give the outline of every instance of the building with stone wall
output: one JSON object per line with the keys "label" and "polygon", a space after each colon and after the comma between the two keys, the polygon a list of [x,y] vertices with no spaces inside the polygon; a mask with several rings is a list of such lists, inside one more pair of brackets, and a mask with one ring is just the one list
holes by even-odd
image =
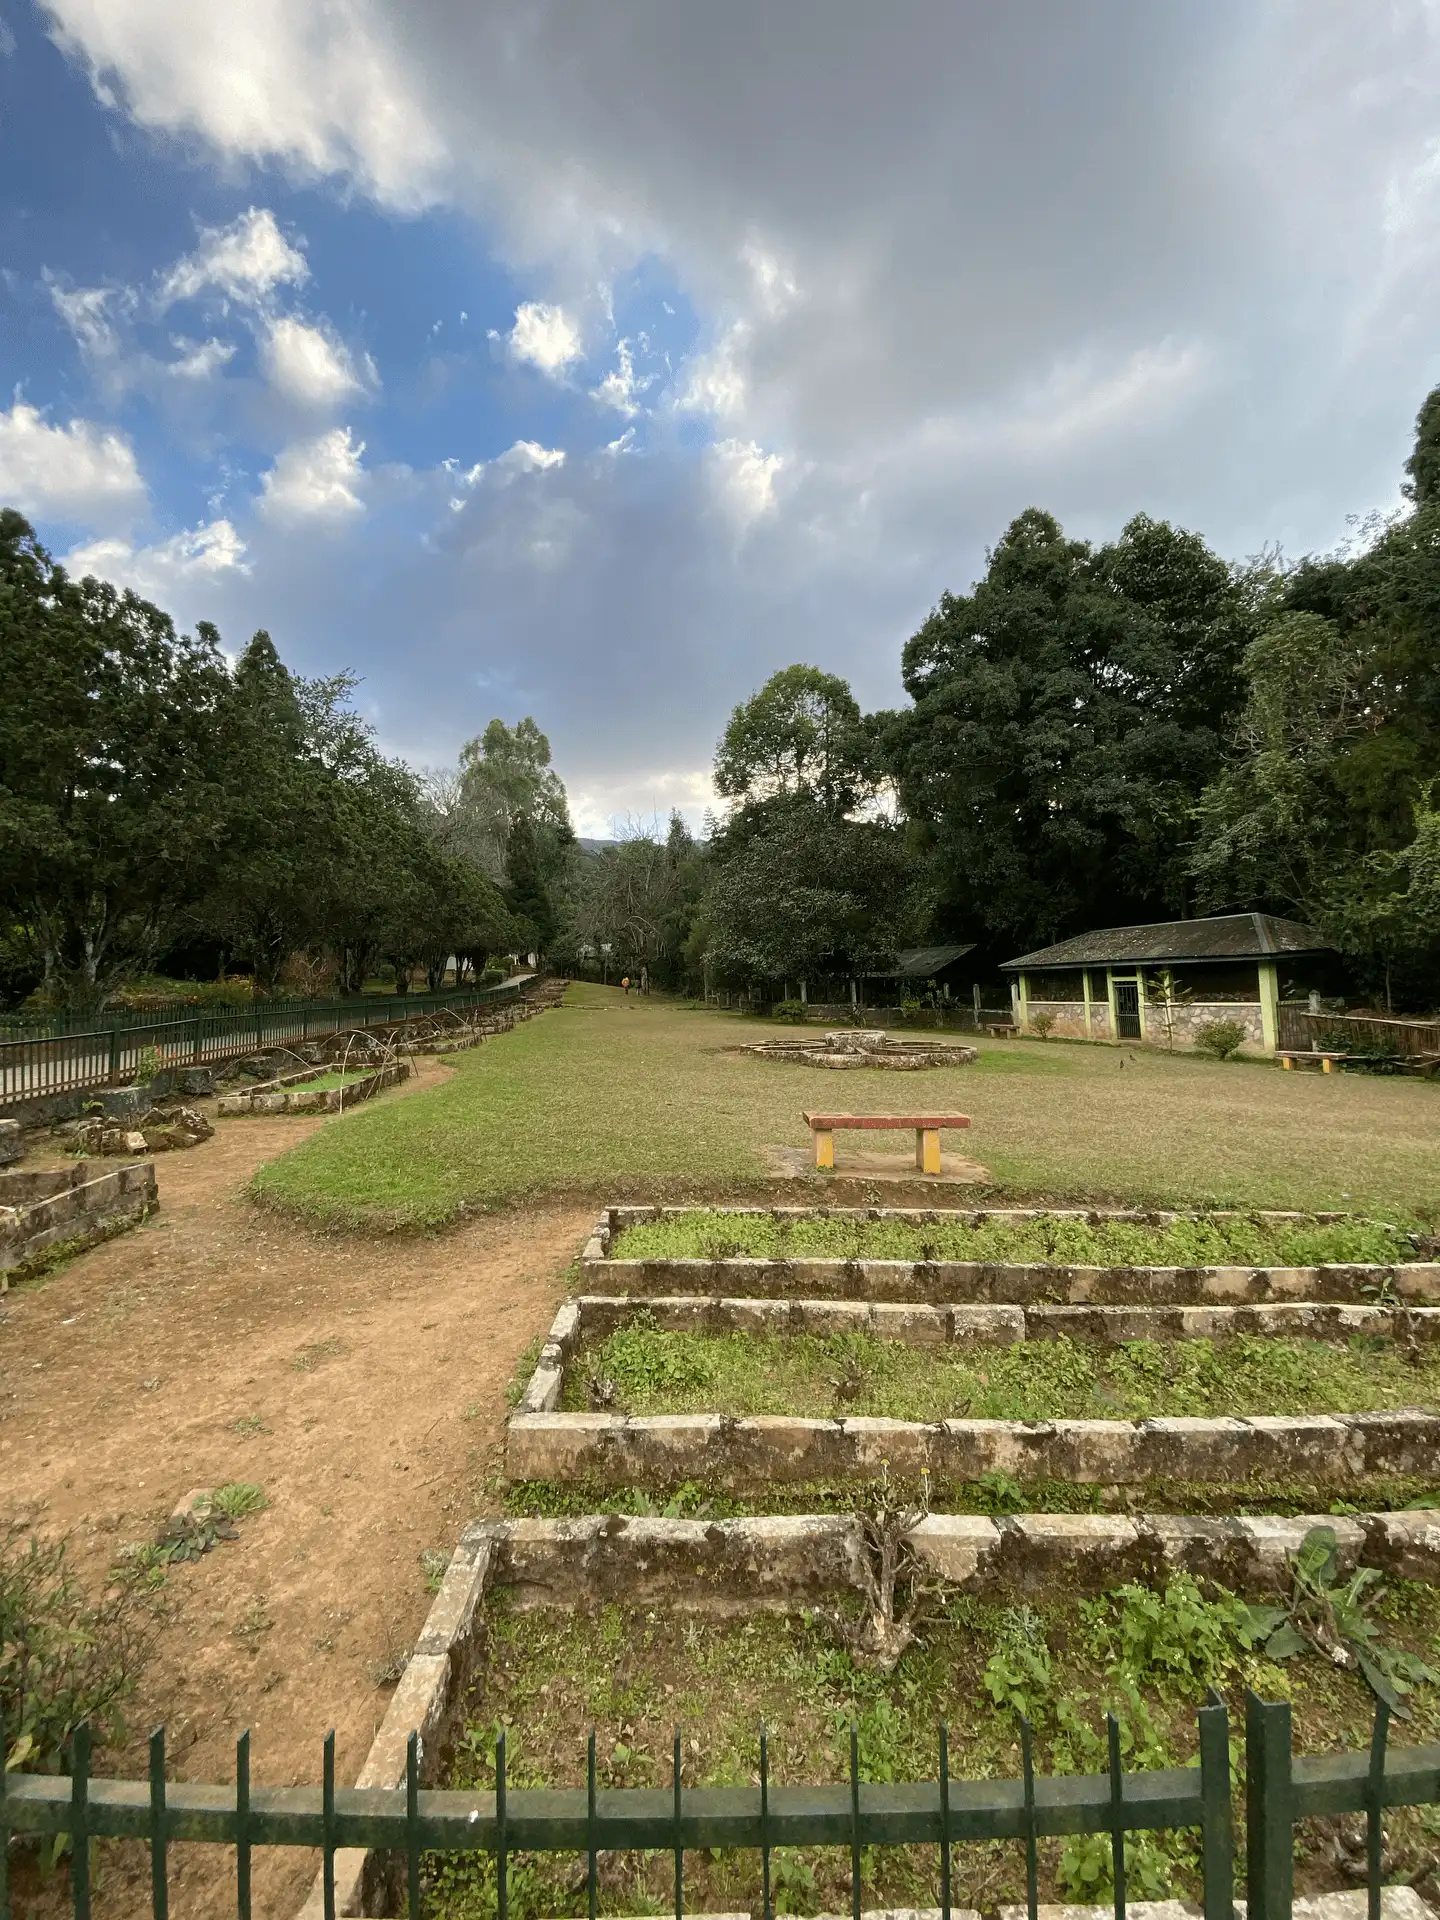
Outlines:
{"label": "building with stone wall", "polygon": [[1306,1002],[1313,993],[1333,990],[1336,955],[1318,934],[1303,924],[1258,912],[1098,930],[1005,962],[1016,1022],[1022,1032],[1034,1033],[1036,1016],[1048,1015],[1051,1035],[1116,1043],[1192,1047],[1197,1029],[1210,1022],[1232,1020],[1246,1030],[1245,1052],[1276,1052],[1281,1000]]}

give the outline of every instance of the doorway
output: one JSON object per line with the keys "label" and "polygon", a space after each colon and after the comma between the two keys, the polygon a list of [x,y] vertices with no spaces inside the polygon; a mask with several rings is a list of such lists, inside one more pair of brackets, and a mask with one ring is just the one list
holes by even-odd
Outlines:
{"label": "doorway", "polygon": [[1120,1039],[1140,1040],[1142,1036],[1139,1001],[1139,983],[1136,979],[1122,980],[1116,979],[1114,983],[1114,990],[1117,1021],[1117,1034]]}

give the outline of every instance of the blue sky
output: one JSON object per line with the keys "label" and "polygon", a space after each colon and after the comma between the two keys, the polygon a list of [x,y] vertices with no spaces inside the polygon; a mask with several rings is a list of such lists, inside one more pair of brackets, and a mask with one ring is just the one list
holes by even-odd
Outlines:
{"label": "blue sky", "polygon": [[802,658],[847,675],[868,705],[897,701],[899,647],[945,588],[964,589],[1013,513],[1039,503],[1097,539],[1143,508],[1195,527],[1232,558],[1278,539],[1291,554],[1342,542],[1350,515],[1393,508],[1415,413],[1440,366],[1440,9],[1433,0],[1176,1],[1024,0],[1014,8],[738,0],[725,9],[626,0],[602,10],[504,0],[0,0],[0,498],[29,513],[55,552],[220,629],[233,648],[262,624],[300,672],[352,671],[385,745],[420,764],[444,764],[495,713],[545,726],[583,831],[707,802],[709,754],[730,707],[776,668]]}

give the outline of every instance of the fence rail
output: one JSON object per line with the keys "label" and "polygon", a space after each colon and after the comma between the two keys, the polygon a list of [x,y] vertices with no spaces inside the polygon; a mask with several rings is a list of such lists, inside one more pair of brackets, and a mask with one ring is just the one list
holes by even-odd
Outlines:
{"label": "fence rail", "polygon": [[1282,1002],[1279,1008],[1279,1040],[1282,1048],[1298,1050],[1349,1050],[1359,1053],[1393,1054],[1398,1058],[1440,1054],[1440,1021],[1409,1020],[1385,1016],[1314,1014],[1304,1008]]}
{"label": "fence rail", "polygon": [[396,1027],[428,1016],[443,1017],[513,1000],[521,992],[518,983],[494,987],[451,990],[442,996],[378,996],[329,1001],[257,1002],[245,1009],[200,1009],[177,1015],[142,1015],[98,1023],[83,1030],[0,1038],[0,1109],[37,1098],[128,1082],[149,1054],[158,1054],[164,1067],[180,1069],[206,1065],[278,1047],[292,1046],[346,1031]]}
{"label": "fence rail", "polygon": [[[237,1743],[236,1780],[224,1786],[168,1782],[163,1730],[152,1735],[148,1782],[91,1778],[89,1729],[72,1738],[70,1776],[0,1774],[0,1920],[10,1920],[8,1840],[11,1835],[69,1835],[72,1907],[77,1920],[90,1920],[90,1840],[126,1836],[150,1842],[153,1913],[167,1920],[167,1848],[178,1840],[235,1847],[237,1913],[250,1920],[250,1855],[256,1845],[320,1848],[325,1920],[334,1920],[336,1849],[373,1848],[403,1861],[410,1920],[423,1912],[421,1858],[426,1851],[491,1853],[496,1863],[497,1920],[506,1920],[511,1856],[526,1851],[585,1856],[590,1920],[597,1914],[599,1853],[651,1849],[673,1855],[675,1920],[683,1920],[685,1852],[699,1848],[751,1848],[761,1855],[763,1920],[772,1920],[771,1855],[776,1846],[845,1847],[850,1854],[852,1915],[861,1916],[863,1851],[873,1846],[937,1845],[942,1913],[950,1920],[953,1845],[1005,1839],[1025,1844],[1028,1914],[1036,1920],[1039,1838],[1086,1833],[1110,1834],[1116,1920],[1126,1913],[1125,1835],[1145,1831],[1200,1829],[1205,1920],[1233,1920],[1235,1850],[1227,1708],[1214,1694],[1198,1715],[1199,1767],[1124,1773],[1119,1725],[1109,1716],[1109,1771],[1097,1776],[1036,1776],[1028,1724],[1021,1721],[1023,1776],[1017,1780],[956,1780],[949,1777],[947,1730],[938,1728],[936,1780],[883,1786],[862,1782],[858,1736],[851,1727],[849,1782],[838,1787],[771,1786],[765,1732],[760,1732],[758,1787],[684,1788],[678,1732],[669,1789],[598,1789],[592,1732],[584,1790],[508,1789],[503,1731],[497,1740],[495,1792],[421,1790],[417,1735],[410,1735],[406,1783],[394,1789],[339,1789],[334,1781],[334,1733],[324,1743],[321,1788],[252,1788],[248,1731]],[[1380,1920],[1383,1809],[1440,1802],[1440,1747],[1388,1748],[1389,1709],[1378,1706],[1370,1750],[1292,1760],[1291,1706],[1248,1696],[1246,1710],[1246,1878],[1250,1920],[1289,1920],[1293,1897],[1294,1824],[1301,1817],[1365,1814],[1370,1920]]]}

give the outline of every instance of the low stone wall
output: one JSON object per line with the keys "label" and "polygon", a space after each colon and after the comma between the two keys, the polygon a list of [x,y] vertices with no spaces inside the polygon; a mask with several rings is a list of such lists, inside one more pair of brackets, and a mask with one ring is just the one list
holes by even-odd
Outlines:
{"label": "low stone wall", "polygon": [[[1195,1048],[1198,1028],[1217,1021],[1234,1021],[1244,1029],[1244,1049],[1258,1052],[1265,1051],[1261,1008],[1258,1001],[1177,1002],[1170,1014],[1148,1002],[1143,1011],[1146,1045],[1167,1046],[1166,1023],[1172,1027],[1174,1046],[1188,1050]],[[1046,1014],[1052,1019],[1051,1037],[1113,1041],[1109,1002],[1091,1002],[1091,1029],[1086,1031],[1084,1002],[1048,1001],[1032,997],[1027,1002],[1025,1031],[1032,1032],[1036,1014]],[[1131,1046],[1141,1042],[1124,1041]]]}
{"label": "low stone wall", "polygon": [[954,1419],[925,1423],[870,1417],[819,1418],[706,1414],[638,1417],[606,1413],[513,1413],[507,1424],[505,1471],[509,1480],[581,1481],[598,1486],[664,1488],[694,1479],[738,1494],[755,1494],[773,1486],[875,1479],[885,1467],[904,1479],[977,1480],[1001,1472],[1019,1480],[1055,1480],[1123,1487],[1160,1479],[1221,1483],[1297,1478],[1342,1488],[1360,1478],[1434,1474],[1440,1445],[1440,1414],[1401,1411],[1337,1415],[1035,1421]]}
{"label": "low stone wall", "polygon": [[1050,1304],[1174,1307],[1296,1301],[1361,1304],[1388,1285],[1406,1304],[1440,1304],[1440,1263],[1320,1268],[1105,1268],[939,1262],[661,1258],[641,1260],[608,1259],[584,1266],[587,1287],[644,1298],[679,1295],[935,1304],[949,1302],[1029,1307]]}
{"label": "low stone wall", "polygon": [[100,1172],[85,1162],[57,1170],[0,1173],[0,1292],[8,1285],[8,1275],[23,1269],[40,1254],[57,1245],[98,1241],[137,1223],[159,1206],[154,1165],[145,1162],[115,1166]]}
{"label": "low stone wall", "polygon": [[313,1069],[220,1097],[217,1112],[223,1117],[260,1113],[338,1112],[346,1109],[409,1076],[410,1065],[401,1059],[369,1072],[343,1086],[314,1090],[305,1084],[323,1076],[330,1068]]}
{"label": "low stone wall", "polygon": [[[421,1784],[434,1786],[449,1760],[484,1649],[484,1601],[497,1588],[521,1609],[660,1605],[704,1618],[794,1610],[864,1591],[865,1549],[859,1523],[853,1516],[800,1516],[709,1522],[608,1516],[573,1519],[476,1522],[465,1530],[355,1786],[393,1788],[405,1782],[407,1736],[418,1731]],[[1334,1528],[1343,1569],[1371,1565],[1393,1576],[1432,1581],[1440,1577],[1440,1513],[1403,1512],[1282,1519],[1192,1519],[1167,1516],[927,1516],[907,1537],[922,1564],[963,1591],[980,1594],[1042,1592],[1062,1581],[1071,1592],[1097,1592],[1129,1577],[1160,1581],[1181,1569],[1246,1592],[1281,1592],[1288,1584],[1288,1559],[1314,1524]],[[340,1849],[334,1859],[336,1915],[385,1914],[403,1911],[403,1860],[366,1849]],[[318,1877],[298,1920],[322,1920],[324,1887]],[[1389,1920],[1417,1920],[1408,1910]]]}

